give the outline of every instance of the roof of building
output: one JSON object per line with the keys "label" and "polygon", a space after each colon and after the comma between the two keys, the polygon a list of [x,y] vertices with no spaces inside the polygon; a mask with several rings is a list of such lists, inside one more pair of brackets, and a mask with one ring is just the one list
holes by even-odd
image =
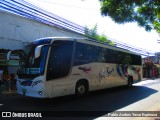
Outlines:
{"label": "roof of building", "polygon": [[84,34],[84,27],[81,26],[70,21],[56,15],[41,8],[35,5],[24,0],[1,0],[0,3],[0,10],[1,10],[14,14],[30,19],[38,21],[48,25],[54,26],[60,28],[66,29],[75,32],[79,33]]}
{"label": "roof of building", "polygon": [[[65,29],[71,31],[81,34],[85,35],[85,29],[84,27],[74,23],[70,21],[56,15],[41,8],[29,2],[26,1],[28,0],[1,0],[0,3],[0,10],[4,11],[20,16],[33,20],[35,20],[48,25],[56,27],[61,29]],[[123,43],[119,41],[113,40],[116,43],[117,47],[123,48],[135,52],[139,54],[146,55],[154,55],[154,52],[148,52],[148,50],[143,49],[132,46],[125,43]]]}

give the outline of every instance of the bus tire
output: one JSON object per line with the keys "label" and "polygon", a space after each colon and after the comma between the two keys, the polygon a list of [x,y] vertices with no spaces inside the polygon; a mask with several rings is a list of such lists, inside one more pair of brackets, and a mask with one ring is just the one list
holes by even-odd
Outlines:
{"label": "bus tire", "polygon": [[130,88],[133,86],[133,77],[129,76],[131,77],[128,77],[128,82],[127,87]]}
{"label": "bus tire", "polygon": [[82,80],[78,81],[76,85],[75,92],[77,96],[83,96],[87,94],[88,92],[88,81],[86,80]]}

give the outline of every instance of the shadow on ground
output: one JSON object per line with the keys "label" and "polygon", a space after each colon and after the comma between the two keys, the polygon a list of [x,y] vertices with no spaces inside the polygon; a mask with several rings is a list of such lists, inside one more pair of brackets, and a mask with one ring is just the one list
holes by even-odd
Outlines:
{"label": "shadow on ground", "polygon": [[141,86],[134,86],[133,88],[127,89],[125,88],[127,87],[121,87],[103,90],[92,92],[89,95],[81,97],[69,96],[61,97],[50,99],[39,99],[27,97],[24,97],[16,94],[3,96],[0,99],[0,103],[3,103],[4,105],[0,107],[0,111],[33,111],[31,112],[36,111],[42,112],[42,114],[47,116],[54,117],[87,117],[87,119],[91,119],[99,117],[104,115],[110,112],[115,111],[119,109],[129,105],[146,98],[151,95],[159,91],[147,87]]}

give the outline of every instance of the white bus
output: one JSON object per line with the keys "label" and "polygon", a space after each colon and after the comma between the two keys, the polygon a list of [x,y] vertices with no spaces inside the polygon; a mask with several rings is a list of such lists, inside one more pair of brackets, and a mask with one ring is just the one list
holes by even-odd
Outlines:
{"label": "white bus", "polygon": [[32,42],[28,44],[24,47],[24,54],[22,58],[20,63],[20,67],[17,74],[18,75],[17,82],[17,92],[22,95],[39,98],[51,98],[60,96],[76,94],[79,95],[83,95],[88,92],[97,90],[119,86],[124,85],[131,87],[133,83],[141,80],[142,76],[142,65],[141,56],[127,50],[122,49],[92,40],[85,39],[65,38],[57,38],[54,37],[50,38],[43,38]]}

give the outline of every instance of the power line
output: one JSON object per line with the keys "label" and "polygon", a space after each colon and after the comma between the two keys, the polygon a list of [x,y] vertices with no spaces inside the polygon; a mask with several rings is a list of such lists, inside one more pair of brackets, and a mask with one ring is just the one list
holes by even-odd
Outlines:
{"label": "power line", "polygon": [[82,9],[95,10],[96,11],[100,9],[88,8],[77,6],[66,4],[58,3],[44,0],[37,0],[39,1],[48,3],[57,5],[69,7],[73,7],[78,9]]}

